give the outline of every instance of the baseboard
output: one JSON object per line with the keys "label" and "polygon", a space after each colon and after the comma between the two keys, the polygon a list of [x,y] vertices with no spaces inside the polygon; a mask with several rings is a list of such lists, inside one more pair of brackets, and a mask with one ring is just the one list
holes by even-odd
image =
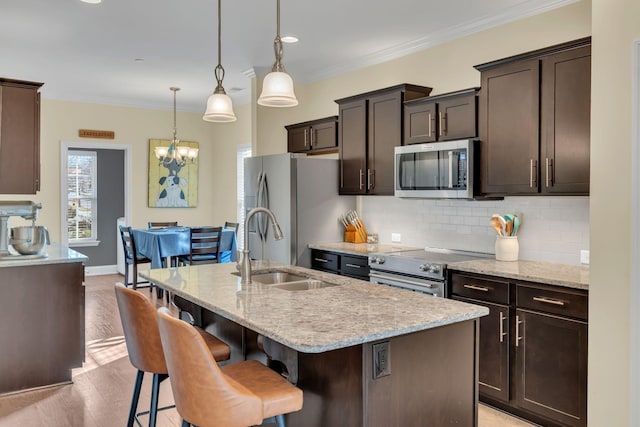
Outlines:
{"label": "baseboard", "polygon": [[117,265],[106,265],[102,266],[85,266],[85,275],[88,276],[102,275],[119,274],[117,269]]}

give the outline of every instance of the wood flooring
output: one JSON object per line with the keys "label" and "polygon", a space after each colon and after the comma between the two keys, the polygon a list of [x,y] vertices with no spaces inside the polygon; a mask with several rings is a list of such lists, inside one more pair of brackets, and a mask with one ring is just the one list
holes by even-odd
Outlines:
{"label": "wood flooring", "polygon": [[[118,275],[88,276],[86,280],[86,360],[83,367],[73,371],[73,383],[9,395],[0,396],[0,427],[110,427],[125,426],[127,418],[136,370],[129,364],[113,287],[115,283],[124,280],[119,274]],[[533,425],[480,404],[479,411],[479,427],[530,427]],[[181,420],[175,408],[159,412],[157,427],[181,427]],[[145,375],[138,411],[147,410],[149,406],[151,375]],[[173,404],[169,380],[161,384],[160,407]],[[155,294],[145,288],[138,291],[147,296],[158,306],[163,305],[164,301],[156,301]],[[149,417],[143,416],[140,421],[146,426]]]}

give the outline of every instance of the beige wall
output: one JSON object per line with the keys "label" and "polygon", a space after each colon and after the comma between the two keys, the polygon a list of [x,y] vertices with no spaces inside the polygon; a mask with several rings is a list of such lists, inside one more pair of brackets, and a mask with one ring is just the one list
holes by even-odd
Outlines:
{"label": "beige wall", "polygon": [[[223,224],[225,220],[234,220],[236,216],[236,145],[251,143],[251,107],[247,105],[234,108],[239,120],[230,124],[216,124],[203,121],[201,113],[177,113],[177,135],[179,139],[199,142],[199,177],[198,206],[194,208],[148,208],[148,139],[153,138],[172,139],[173,114],[171,110],[164,111],[48,100],[43,100],[41,116],[41,191],[34,195],[1,195],[1,200],[32,200],[41,202],[43,207],[37,224],[48,226],[53,241],[60,241],[60,141],[86,141],[130,145],[132,156],[132,226],[143,227],[150,220],[175,220],[185,225]],[[78,132],[80,128],[89,129],[114,130],[116,138],[112,141],[78,138]],[[22,220],[16,219],[11,224],[19,224]]]}
{"label": "beige wall", "polygon": [[608,224],[615,217],[615,230],[631,230],[632,159],[631,155],[632,137],[631,97],[632,91],[632,42],[640,38],[640,2],[636,0],[593,0],[592,27],[593,31],[592,62],[591,163],[590,235],[591,263],[589,326],[589,424],[593,426],[630,426],[630,324],[632,315],[629,304],[631,293],[630,273],[632,260],[630,259],[631,235],[628,231],[612,232]]}
{"label": "beige wall", "polygon": [[402,83],[412,83],[433,88],[432,95],[480,85],[480,74],[472,66],[512,55],[591,35],[591,3],[584,0],[569,6],[492,29],[415,53],[411,55],[308,85],[296,84],[295,90],[300,103],[297,107],[280,109],[257,107],[257,151],[262,154],[286,152],[286,134],[284,125],[338,114],[338,107],[333,100]]}

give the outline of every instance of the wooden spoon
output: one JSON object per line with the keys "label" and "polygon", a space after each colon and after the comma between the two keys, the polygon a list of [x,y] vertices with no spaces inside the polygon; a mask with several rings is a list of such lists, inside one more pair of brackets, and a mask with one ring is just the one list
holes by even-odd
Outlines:
{"label": "wooden spoon", "polygon": [[491,220],[491,224],[492,226],[496,231],[499,236],[503,236],[503,231],[502,226],[498,218],[496,217],[492,217]]}

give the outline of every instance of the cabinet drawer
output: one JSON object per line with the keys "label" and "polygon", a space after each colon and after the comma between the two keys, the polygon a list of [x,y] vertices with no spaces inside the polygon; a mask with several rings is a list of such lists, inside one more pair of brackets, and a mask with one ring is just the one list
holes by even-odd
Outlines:
{"label": "cabinet drawer", "polygon": [[553,314],[557,314],[580,319],[587,320],[588,316],[588,296],[585,292],[577,290],[569,290],[560,288],[537,285],[517,284],[516,289],[516,303],[519,308],[524,308]]}
{"label": "cabinet drawer", "polygon": [[509,282],[476,277],[463,274],[453,273],[451,276],[451,293],[457,295],[489,302],[493,302],[503,304],[509,304]]}
{"label": "cabinet drawer", "polygon": [[339,269],[339,265],[338,260],[339,256],[336,254],[324,252],[316,251],[312,251],[312,267],[318,269],[323,270],[327,270],[338,273]]}
{"label": "cabinet drawer", "polygon": [[341,273],[348,276],[355,276],[355,277],[368,279],[369,273],[368,258],[364,257],[359,257],[343,255],[341,258]]}

